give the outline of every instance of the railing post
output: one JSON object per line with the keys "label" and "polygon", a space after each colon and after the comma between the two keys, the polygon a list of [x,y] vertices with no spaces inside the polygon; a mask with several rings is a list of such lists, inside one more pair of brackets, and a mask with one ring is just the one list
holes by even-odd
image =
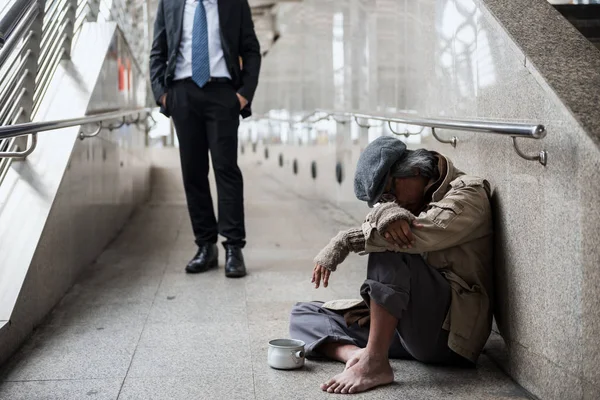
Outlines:
{"label": "railing post", "polygon": [[[42,28],[45,10],[45,6],[46,0],[38,0],[37,4],[38,8],[38,12],[36,17],[31,26],[31,36],[28,44],[28,48],[31,52],[25,64],[28,74],[23,83],[25,93],[21,100],[21,105],[22,111],[17,118],[12,121],[12,124],[18,124],[32,121],[33,103],[40,51],[40,46],[42,35]],[[24,151],[27,147],[29,136],[23,136],[15,139],[16,151]]]}
{"label": "railing post", "polygon": [[[44,8],[46,4],[46,0],[37,0],[38,13],[33,22],[29,31],[25,35],[31,34],[26,49],[22,50],[21,54],[26,54],[27,49],[31,52],[25,63],[25,68],[27,71],[27,76],[22,84],[26,94],[21,98],[20,104],[23,110],[16,119],[10,123],[15,124],[30,122],[32,117],[33,103],[33,96],[35,89],[35,84],[38,67],[38,61],[40,53],[40,43],[42,39],[42,26],[44,19]],[[18,138],[17,143],[21,149],[26,148],[21,146],[21,140]],[[26,147],[26,137],[22,144]]]}
{"label": "railing post", "polygon": [[66,3],[67,8],[66,16],[68,23],[65,28],[66,40],[64,46],[65,51],[63,55],[63,59],[70,59],[71,53],[72,42],[74,35],[74,30],[76,19],[77,4],[77,0],[68,0]]}

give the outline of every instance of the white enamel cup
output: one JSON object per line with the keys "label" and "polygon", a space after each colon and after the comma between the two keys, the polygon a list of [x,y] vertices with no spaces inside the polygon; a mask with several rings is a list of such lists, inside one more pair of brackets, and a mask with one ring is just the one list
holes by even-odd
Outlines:
{"label": "white enamel cup", "polygon": [[304,348],[305,344],[303,341],[291,339],[276,339],[269,342],[268,355],[268,364],[273,368],[287,370],[300,368],[304,366],[305,360],[305,353]]}

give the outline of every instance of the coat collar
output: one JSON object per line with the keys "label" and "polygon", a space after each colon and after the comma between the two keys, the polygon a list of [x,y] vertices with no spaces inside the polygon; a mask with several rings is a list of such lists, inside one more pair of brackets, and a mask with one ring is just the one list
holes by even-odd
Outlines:
{"label": "coat collar", "polygon": [[438,189],[433,193],[432,197],[432,201],[435,202],[440,201],[446,194],[450,188],[450,183],[460,176],[465,174],[456,168],[453,164],[451,160],[442,154],[436,153],[442,160],[446,165],[446,173],[444,178]]}

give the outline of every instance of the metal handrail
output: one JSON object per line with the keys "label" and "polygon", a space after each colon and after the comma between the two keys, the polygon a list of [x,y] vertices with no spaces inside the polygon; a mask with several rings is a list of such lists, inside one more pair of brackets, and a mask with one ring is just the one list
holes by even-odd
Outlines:
{"label": "metal handrail", "polygon": [[[26,92],[26,88],[22,87],[17,93],[17,91],[13,92],[8,100],[4,106],[0,110],[0,118],[3,124],[6,122],[5,117],[9,120],[13,117],[12,113],[19,107],[19,103],[22,99]],[[20,82],[24,81],[28,74],[27,69],[22,77]]]}
{"label": "metal handrail", "polygon": [[[36,77],[35,92],[34,90],[33,103],[32,114],[35,115],[41,105],[41,100],[45,95],[47,90],[49,86],[49,81],[52,76],[48,74],[44,75],[39,73]],[[44,67],[47,68],[51,71],[55,70],[62,59],[63,54],[67,51],[63,47],[56,56],[53,61],[50,67]]]}
{"label": "metal handrail", "polygon": [[[151,109],[147,108],[93,115],[76,119],[36,123],[28,122],[36,117],[55,72],[62,60],[69,59],[73,41],[77,39],[84,21],[97,22],[99,12],[110,15],[106,20],[116,21],[131,52],[134,68],[141,73],[145,72],[140,63],[146,53],[147,42],[137,35],[135,21],[147,24],[147,14],[143,13],[143,8],[132,9],[129,1],[118,1],[104,9],[92,10],[99,0],[10,0],[11,4],[4,8],[0,20],[0,91],[0,175],[0,184],[12,160],[25,158],[36,149],[38,132],[80,125],[79,136],[81,140],[97,136],[101,131],[116,129],[124,124],[148,123],[146,117],[152,118]],[[1,126],[10,123],[19,125]],[[91,123],[92,129],[86,128]]]}
{"label": "metal handrail", "polygon": [[[21,78],[17,78],[22,72],[22,71],[26,70],[25,65],[29,58],[31,51],[28,49],[24,55],[20,59],[16,58],[11,67],[9,79],[7,79],[7,82],[0,84],[0,99],[4,99],[17,85]],[[18,62],[16,67],[13,65]]]}
{"label": "metal handrail", "polygon": [[0,37],[5,41],[7,37],[12,36],[14,30],[22,18],[27,12],[29,8],[33,6],[36,1],[34,0],[18,0],[13,4],[11,5],[7,12],[0,21]]}
{"label": "metal handrail", "polygon": [[[379,121],[390,124],[390,131],[396,135],[410,136],[423,133],[423,128],[419,133],[395,132],[391,127],[391,123],[396,123],[430,128],[434,138],[442,143],[457,147],[458,139],[455,135],[449,140],[442,139],[436,134],[436,129],[441,129],[490,133],[512,137],[515,150],[520,157],[532,161],[538,161],[543,165],[547,165],[548,153],[544,149],[535,155],[525,155],[518,146],[516,138],[540,139],[544,138],[547,132],[543,124],[511,123],[481,120],[462,120],[431,118],[423,118],[408,114],[390,116],[374,115],[357,112],[334,111],[318,109],[298,120],[285,120],[273,118],[266,116],[258,116],[253,119],[266,119],[293,124],[304,123],[314,123],[324,120],[334,120],[339,123],[344,124],[354,120],[359,127],[366,129],[370,128],[370,124],[361,124],[358,119]],[[340,120],[336,118],[348,118],[345,120]]]}
{"label": "metal handrail", "polygon": [[101,123],[105,121],[126,118],[133,115],[138,115],[137,121],[129,121],[129,123],[139,123],[142,118],[141,114],[146,114],[145,117],[151,116],[153,108],[140,108],[131,110],[105,113],[86,116],[84,117],[49,121],[33,122],[4,126],[0,127],[0,140],[10,138],[22,136],[35,133],[54,130],[76,126]]}
{"label": "metal handrail", "polygon": [[322,110],[317,110],[308,116],[323,113],[331,116],[348,117],[352,117],[404,124],[441,129],[481,132],[507,135],[507,136],[535,138],[533,139],[540,139],[546,137],[546,131],[544,126],[539,124],[509,123],[480,120],[458,120],[450,119],[422,118],[411,116],[410,114],[390,116],[380,116],[360,113],[348,112],[342,112]]}
{"label": "metal handrail", "polygon": [[0,52],[0,65],[2,65],[10,53],[12,49],[19,41],[24,35],[24,31],[28,29],[32,23],[34,18],[38,15],[39,11],[37,3],[32,2],[26,12],[16,25],[11,33],[11,35],[5,38],[6,40]]}

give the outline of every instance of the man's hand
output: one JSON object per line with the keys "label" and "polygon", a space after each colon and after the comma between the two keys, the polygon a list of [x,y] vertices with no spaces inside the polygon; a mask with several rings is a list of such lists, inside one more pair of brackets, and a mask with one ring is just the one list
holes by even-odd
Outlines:
{"label": "man's hand", "polygon": [[[415,241],[414,235],[412,234],[411,227],[411,223],[404,219],[400,219],[390,224],[387,228],[387,230],[384,234],[384,238],[389,242],[393,244],[396,244],[402,248],[411,248]],[[415,221],[412,222],[412,227],[418,228],[423,226]]]}
{"label": "man's hand", "polygon": [[238,93],[235,94],[237,95],[240,105],[240,110],[244,109],[248,103],[248,100],[244,97]]}
{"label": "man's hand", "polygon": [[160,99],[160,101],[163,106],[163,108],[167,109],[166,108],[166,105],[167,93],[164,93]]}
{"label": "man's hand", "polygon": [[314,268],[311,283],[315,283],[315,289],[320,287],[321,278],[323,281],[323,286],[325,289],[328,285],[329,277],[331,273],[331,271],[326,268],[322,266],[317,264]]}

